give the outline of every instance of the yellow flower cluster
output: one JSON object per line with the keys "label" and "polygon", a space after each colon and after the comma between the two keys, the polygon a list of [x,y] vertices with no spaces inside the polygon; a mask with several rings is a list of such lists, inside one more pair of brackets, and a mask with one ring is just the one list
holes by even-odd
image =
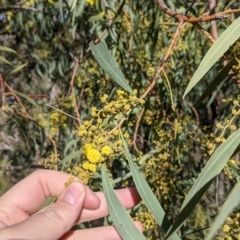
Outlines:
{"label": "yellow flower cluster", "polygon": [[108,156],[112,153],[112,148],[108,145],[106,145],[102,147],[101,152],[102,154]]}
{"label": "yellow flower cluster", "polygon": [[205,209],[202,205],[198,204],[196,207],[195,211],[194,212],[195,215],[194,222],[195,220],[194,225],[194,229],[201,229],[207,226],[208,222],[207,221],[207,215]]}
{"label": "yellow flower cluster", "polygon": [[12,11],[8,11],[6,12],[7,18],[7,20],[10,21],[11,20],[13,16],[13,12]]}
{"label": "yellow flower cluster", "polygon": [[74,100],[72,96],[58,96],[60,97],[56,99],[58,100],[56,101],[60,110],[64,110],[64,111],[72,109],[74,109]]}
{"label": "yellow flower cluster", "polygon": [[[141,212],[138,213],[138,212],[135,213],[134,220],[136,220],[142,222],[144,230],[144,231],[151,232],[155,232],[153,231],[157,228],[157,224],[154,218],[147,208],[146,207],[146,206],[142,204]],[[155,234],[151,233],[153,234],[148,234],[149,238],[147,239],[153,240],[157,238],[152,238],[152,236]]]}
{"label": "yellow flower cluster", "polygon": [[36,120],[41,127],[48,127],[49,126],[49,122],[47,121],[42,113],[39,113],[38,115],[37,113]]}
{"label": "yellow flower cluster", "polygon": [[132,25],[133,25],[131,21],[131,18],[125,15],[122,17],[121,25],[122,23],[122,26],[126,32],[126,33],[130,34],[132,31]]}
{"label": "yellow flower cluster", "polygon": [[52,5],[54,4],[54,1],[52,0],[47,0],[48,3]]}
{"label": "yellow flower cluster", "polygon": [[40,59],[47,59],[51,52],[49,50],[43,49],[35,49],[34,52]]}
{"label": "yellow flower cluster", "polygon": [[34,5],[35,0],[30,0],[26,1],[23,5],[24,6],[29,7]]}
{"label": "yellow flower cluster", "polygon": [[61,128],[66,129],[67,125],[66,123],[68,118],[65,114],[58,112],[53,112],[50,116],[49,124],[50,130],[50,135],[52,136],[56,135],[59,128]]}
{"label": "yellow flower cluster", "polygon": [[96,165],[88,162],[86,162],[82,164],[83,169],[88,170],[91,172],[95,172],[96,170]]}
{"label": "yellow flower cluster", "polygon": [[94,172],[100,167],[104,159],[103,155],[109,156],[112,152],[111,146],[105,145],[99,149],[96,148],[93,144],[89,143],[88,143],[83,146],[83,149],[84,157],[82,161],[82,162],[71,169],[70,167],[67,171],[67,172],[72,174],[76,176],[80,179],[86,184],[88,184],[89,180],[93,177]]}
{"label": "yellow flower cluster", "polygon": [[148,77],[152,77],[155,73],[155,68],[153,66],[149,66],[147,69],[147,75]]}
{"label": "yellow flower cluster", "polygon": [[104,18],[106,14],[104,13],[106,12],[101,12],[99,15],[103,18]]}
{"label": "yellow flower cluster", "polygon": [[57,166],[60,160],[58,155],[54,153],[51,153],[46,159],[42,160],[41,159],[38,163],[41,165],[44,165],[45,168],[50,169],[56,170],[58,169]]}
{"label": "yellow flower cluster", "polygon": [[240,213],[239,209],[234,209],[232,213],[231,213],[229,217],[228,216],[224,225],[223,225],[221,230],[222,232],[223,233],[219,235],[223,235],[222,239],[220,236],[216,236],[215,240],[226,240],[224,239],[233,240],[240,240]]}
{"label": "yellow flower cluster", "polygon": [[99,167],[101,164],[101,163],[104,159],[102,155],[104,155],[109,156],[112,152],[112,148],[108,145],[103,146],[100,150],[100,151],[92,144],[89,143],[83,146],[83,152],[87,159],[82,165],[83,169],[88,170],[91,172],[95,172],[98,166]]}
{"label": "yellow flower cluster", "polygon": [[65,182],[65,186],[67,187],[72,183],[74,182],[74,177],[70,176],[72,177],[69,177],[67,182]]}
{"label": "yellow flower cluster", "polygon": [[91,167],[89,167],[90,169],[88,170],[86,170],[82,167],[82,163],[80,166],[79,164],[73,167],[69,167],[67,170],[67,172],[73,175],[74,175],[83,181],[84,184],[88,184],[89,179],[93,177],[93,173],[92,171],[88,171],[91,169]]}
{"label": "yellow flower cluster", "polygon": [[[209,155],[213,154],[214,150],[215,152],[216,144],[213,143],[222,143],[226,140],[224,136],[224,135],[228,129],[230,133],[232,130],[232,132],[237,130],[237,126],[233,123],[240,114],[240,106],[239,102],[240,98],[240,95],[237,95],[239,96],[235,99],[226,99],[226,102],[232,102],[233,107],[232,110],[232,117],[231,119],[227,119],[225,120],[226,124],[224,127],[221,123],[216,123],[216,129],[219,129],[220,133],[221,132],[219,136],[215,136],[214,142],[213,142],[210,140],[208,140],[206,145],[207,145]],[[228,166],[225,167],[225,172],[229,177],[231,180],[231,176],[230,171]]]}
{"label": "yellow flower cluster", "polygon": [[101,156],[100,152],[96,149],[95,149],[93,145],[89,144],[87,144],[82,148],[84,149],[84,153],[86,156],[89,162],[94,163],[98,163],[100,161],[101,157]]}
{"label": "yellow flower cluster", "polygon": [[58,132],[59,129],[63,129],[65,131],[67,128],[67,122],[69,118],[67,115],[61,112],[60,111],[62,111],[66,112],[68,110],[72,110],[70,109],[74,108],[73,100],[72,96],[67,96],[65,97],[60,97],[56,99],[56,103],[58,106],[59,111],[53,110],[53,111],[50,115],[50,119],[45,119],[45,117],[42,113],[37,115],[37,120],[39,124],[43,127],[49,128],[49,131],[51,136],[55,136]]}
{"label": "yellow flower cluster", "polygon": [[239,178],[239,174],[236,172],[236,168],[239,168],[240,167],[240,163],[234,159],[230,159],[226,165],[225,164],[223,171],[224,169],[224,174],[230,179],[237,179]]}
{"label": "yellow flower cluster", "polygon": [[[143,100],[139,99],[134,95],[130,95],[122,90],[117,90],[114,98],[109,101],[109,96],[105,92],[101,97],[100,95],[100,100],[103,105],[102,108],[91,107],[89,114],[91,117],[90,119],[83,121],[77,133],[80,138],[83,145],[83,152],[85,157],[79,167],[88,172],[88,180],[92,176],[95,171],[99,168],[104,160],[108,167],[112,167],[111,166],[115,158],[121,154],[124,154],[124,151],[122,147],[122,141],[120,137],[120,133],[118,125],[121,120],[127,115],[129,114],[130,109],[138,105],[142,105],[144,102]],[[129,144],[130,135],[127,131],[123,131],[123,136]],[[80,173],[80,169],[75,169],[78,176]],[[133,92],[136,94],[136,91]],[[83,178],[81,175],[81,179]]]}
{"label": "yellow flower cluster", "polygon": [[94,5],[95,1],[96,0],[86,0],[86,2],[90,4],[92,7]]}
{"label": "yellow flower cluster", "polygon": [[[116,143],[114,147],[118,147],[119,133],[118,128],[116,128],[117,124],[128,114],[130,109],[136,105],[140,105],[144,103],[144,101],[138,98],[134,95],[130,95],[121,90],[117,90],[117,94],[116,98],[108,102],[108,95],[104,94],[100,98],[101,102],[105,105],[100,110],[95,107],[91,107],[90,114],[93,119],[84,121],[79,130],[78,135],[84,143],[90,143],[96,145],[102,144],[111,139],[111,143]],[[107,156],[110,154],[108,148],[104,148],[102,154]],[[109,132],[106,131],[109,130]]]}

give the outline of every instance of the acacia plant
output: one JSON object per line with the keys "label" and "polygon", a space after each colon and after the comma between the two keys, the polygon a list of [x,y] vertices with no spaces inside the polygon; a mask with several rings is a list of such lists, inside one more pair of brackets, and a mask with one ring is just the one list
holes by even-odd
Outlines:
{"label": "acacia plant", "polygon": [[[100,224],[114,224],[124,239],[240,239],[239,179],[240,169],[239,154],[240,132],[239,128],[240,102],[239,88],[240,84],[240,35],[239,0],[182,1],[124,0],[120,1],[100,0],[3,0],[0,9],[0,115],[0,160],[3,177],[12,183],[18,180],[34,168],[44,168],[67,172],[80,178],[94,190],[105,190],[111,216]],[[112,191],[112,187],[119,188],[133,185],[137,187],[143,201],[131,211],[131,217],[122,209]],[[131,227],[132,219],[139,219],[144,225],[143,235]],[[80,228],[90,227],[96,222],[76,226]]]}

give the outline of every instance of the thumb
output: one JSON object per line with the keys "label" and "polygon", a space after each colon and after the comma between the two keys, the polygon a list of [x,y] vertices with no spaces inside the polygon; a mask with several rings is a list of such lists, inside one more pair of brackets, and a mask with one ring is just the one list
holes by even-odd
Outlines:
{"label": "thumb", "polygon": [[68,232],[75,223],[81,213],[86,195],[86,187],[82,183],[78,182],[73,182],[65,191],[57,202],[43,209],[37,213],[33,215],[24,221],[17,224],[9,227],[10,228],[14,228],[9,232],[14,232],[15,236],[21,237],[21,239],[45,239],[43,240],[52,239],[58,239]]}

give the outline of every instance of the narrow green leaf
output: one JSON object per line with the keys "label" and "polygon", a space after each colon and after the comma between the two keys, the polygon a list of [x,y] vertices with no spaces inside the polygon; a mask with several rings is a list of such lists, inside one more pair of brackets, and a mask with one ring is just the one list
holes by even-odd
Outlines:
{"label": "narrow green leaf", "polygon": [[88,20],[89,22],[103,20],[104,18],[99,14],[91,16]]}
{"label": "narrow green leaf", "polygon": [[4,57],[0,56],[0,61],[1,61],[7,64],[12,65],[11,62],[10,62],[6,59]]}
{"label": "narrow green leaf", "polygon": [[150,151],[141,157],[141,158],[138,162],[139,165],[143,165],[148,158],[149,158],[156,153],[159,153],[161,151],[159,150],[152,150]]}
{"label": "narrow green leaf", "polygon": [[[76,17],[79,17],[83,14],[86,0],[81,0],[79,4],[78,2],[78,4],[74,9],[72,17],[72,26],[74,26],[75,21]],[[75,24],[75,33],[76,31],[78,24]],[[72,34],[74,37],[75,40],[75,34]]]}
{"label": "narrow green leaf", "polygon": [[201,172],[196,181],[190,190],[185,200],[182,205],[181,209],[174,223],[168,233],[167,237],[169,237],[179,229],[186,219],[192,212],[192,211],[201,198],[202,196],[211,184],[215,178],[221,171],[225,165],[232,155],[232,154],[238,146],[240,142],[240,129],[236,130],[226,141],[219,146],[206,165]]}
{"label": "narrow green leaf", "polygon": [[59,0],[59,7],[61,19],[63,20],[63,0]]}
{"label": "narrow green leaf", "polygon": [[112,77],[114,81],[118,84],[124,89],[130,93],[133,94],[133,92],[131,88],[127,82],[122,72],[117,64],[117,63],[113,57],[110,53],[108,49],[105,45],[105,44],[101,42],[96,45],[92,42],[91,41],[90,46],[91,50],[95,58],[100,65],[108,75]]}
{"label": "narrow green leaf", "polygon": [[39,209],[40,210],[52,204],[53,202],[54,204],[55,197],[51,196],[47,197],[45,201]]}
{"label": "narrow green leaf", "polygon": [[64,150],[64,156],[66,156],[69,149],[79,141],[79,139],[74,139],[70,141],[66,146]]}
{"label": "narrow green leaf", "polygon": [[39,65],[37,62],[36,67],[37,74],[43,78],[44,78],[44,74],[42,73],[40,63]]}
{"label": "narrow green leaf", "polygon": [[112,6],[106,5],[105,7],[105,11],[108,10],[109,10],[114,13],[115,16],[116,14],[116,10],[111,7]]}
{"label": "narrow green leaf", "polygon": [[[75,39],[76,38],[76,34],[77,26],[79,25],[76,24],[72,26],[72,38]],[[74,11],[75,13],[75,10]]]}
{"label": "narrow green leaf", "polygon": [[63,66],[62,60],[59,60],[58,63],[58,65],[57,65],[60,76],[64,77],[63,68],[62,64]]}
{"label": "narrow green leaf", "polygon": [[63,164],[81,155],[82,154],[82,150],[78,150],[78,151],[73,152],[65,157],[65,158],[60,161],[60,164]]}
{"label": "narrow green leaf", "polygon": [[231,156],[232,154],[238,146],[240,142],[240,129],[238,129],[223,143],[219,146],[215,152],[211,157],[206,165],[202,171],[194,184],[191,189],[181,208],[182,210],[187,204],[187,203],[195,194],[202,186],[217,176],[221,171]]}
{"label": "narrow green leaf", "polygon": [[8,76],[9,76],[20,71],[26,66],[27,66],[27,63],[23,64],[17,67],[10,72]]}
{"label": "narrow green leaf", "polygon": [[47,104],[45,105],[61,113],[66,115],[67,116],[76,120],[78,120],[78,119],[71,115],[59,109],[54,107],[54,106]]}
{"label": "narrow green leaf", "polygon": [[0,51],[5,51],[9,52],[16,53],[16,51],[12,49],[5,46],[0,46]]}
{"label": "narrow green leaf", "polygon": [[206,238],[206,240],[210,240],[213,239],[214,235],[218,233],[217,232],[219,228],[224,222],[228,216],[236,206],[238,206],[240,202],[239,191],[240,193],[240,182],[238,182],[234,187],[228,196],[221,209],[219,213],[214,221],[211,225],[210,230]]}
{"label": "narrow green leaf", "polygon": [[201,62],[198,68],[194,74],[187,87],[183,96],[183,99],[190,91],[201,79],[215,63],[229,48],[235,41],[237,41],[240,36],[240,18],[239,18],[233,22],[220,36],[216,41],[211,47]]}
{"label": "narrow green leaf", "polygon": [[132,173],[130,172],[121,177],[116,178],[111,182],[114,184],[116,184],[125,180],[131,177],[132,175]]}
{"label": "narrow green leaf", "polygon": [[219,86],[222,81],[227,77],[230,70],[231,70],[232,66],[237,64],[237,62],[235,58],[230,61],[229,62],[219,73],[215,78],[208,86],[207,88],[200,97],[194,105],[195,105],[195,107],[199,106],[206,97],[215,90],[217,86]]}
{"label": "narrow green leaf", "polygon": [[29,103],[38,108],[39,108],[38,104],[31,98],[24,94],[20,92],[16,91],[13,92],[15,93],[21,97],[26,99]]}
{"label": "narrow green leaf", "polygon": [[120,5],[115,15],[114,19],[115,19],[120,15],[125,4],[125,0],[123,0],[120,4]]}
{"label": "narrow green leaf", "polygon": [[76,31],[76,26],[77,24],[74,25],[76,17],[77,9],[77,7],[75,7],[72,12],[72,24],[71,22],[72,27],[75,27],[74,32],[75,33],[72,33],[73,38],[75,39]]}
{"label": "narrow green leaf", "polygon": [[[122,138],[124,149],[126,153],[134,181],[137,189],[141,197],[148,208],[154,217],[157,222],[164,232],[166,234],[171,225],[163,209],[158,201],[156,197],[153,193],[147,182],[139,171],[134,164],[131,155],[127,146],[126,142],[122,135]],[[179,236],[175,233],[171,236],[170,240],[180,240]]]}
{"label": "narrow green leaf", "polygon": [[80,3],[80,6],[79,4],[78,9],[76,15],[78,17],[80,17],[84,11],[84,8],[86,0],[82,0]]}
{"label": "narrow green leaf", "polygon": [[56,67],[56,61],[53,61],[49,63],[49,68],[48,66],[47,72],[50,74],[52,74]]}
{"label": "narrow green leaf", "polygon": [[101,171],[103,190],[105,194],[106,199],[110,216],[116,229],[120,235],[122,239],[127,240],[142,240],[146,239],[143,235],[137,228],[133,222],[133,221],[117,197],[113,189],[104,167],[105,166],[102,166]]}
{"label": "narrow green leaf", "polygon": [[78,0],[73,0],[72,7],[71,5],[71,10],[70,11],[72,12],[76,5],[77,1]]}

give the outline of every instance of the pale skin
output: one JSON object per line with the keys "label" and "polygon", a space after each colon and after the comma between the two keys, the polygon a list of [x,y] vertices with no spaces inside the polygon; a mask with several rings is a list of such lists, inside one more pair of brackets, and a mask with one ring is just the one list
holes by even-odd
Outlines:
{"label": "pale skin", "polygon": [[[71,228],[77,223],[94,220],[108,215],[108,210],[106,200],[103,192],[92,192],[89,188],[76,178],[74,182],[66,189],[64,183],[68,181],[70,175],[62,172],[46,170],[38,170],[27,177],[15,185],[0,198],[0,239],[33,239],[56,240],[54,239],[69,240],[83,239],[92,240],[119,240],[121,239],[114,227],[115,226],[109,226],[71,231]],[[123,206],[127,209],[131,208],[139,202],[140,198],[135,188],[128,188],[115,191]],[[38,211],[40,207],[45,201],[48,196],[55,196],[61,194],[60,199],[55,203],[45,208]],[[140,222],[135,222],[135,224],[140,231],[142,231],[142,226]]]}

